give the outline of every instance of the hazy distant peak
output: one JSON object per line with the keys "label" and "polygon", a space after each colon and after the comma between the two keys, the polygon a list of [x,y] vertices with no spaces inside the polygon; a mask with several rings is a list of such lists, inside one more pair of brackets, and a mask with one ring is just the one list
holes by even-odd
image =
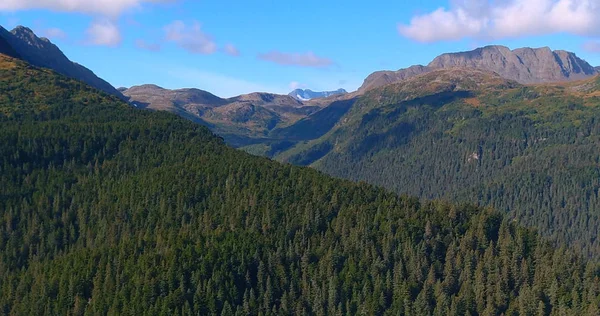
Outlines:
{"label": "hazy distant peak", "polygon": [[307,101],[313,99],[320,98],[324,98],[335,95],[340,95],[348,93],[345,89],[340,88],[340,89],[333,91],[325,91],[319,92],[313,91],[309,89],[296,89],[288,94],[290,96],[300,101]]}

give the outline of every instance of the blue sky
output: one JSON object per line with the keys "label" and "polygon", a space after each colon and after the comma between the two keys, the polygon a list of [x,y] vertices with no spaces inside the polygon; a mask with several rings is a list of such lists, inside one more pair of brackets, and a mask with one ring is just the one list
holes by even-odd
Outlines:
{"label": "blue sky", "polygon": [[225,97],[256,91],[286,93],[295,87],[306,87],[314,90],[357,89],[367,75],[378,70],[403,68],[415,64],[426,64],[441,53],[468,50],[488,44],[501,44],[512,48],[545,46],[572,51],[594,65],[600,65],[600,7],[598,0],[546,0],[356,1],[306,1],[176,0],[2,0],[0,4],[0,24],[9,30],[18,24],[28,26],[41,36],[47,36],[62,49],[69,58],[84,65],[117,87],[153,83],[168,88],[192,87],[206,90]]}

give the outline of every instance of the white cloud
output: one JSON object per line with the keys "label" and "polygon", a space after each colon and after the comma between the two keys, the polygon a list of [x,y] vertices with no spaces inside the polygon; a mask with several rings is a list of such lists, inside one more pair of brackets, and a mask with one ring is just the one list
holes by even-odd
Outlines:
{"label": "white cloud", "polygon": [[302,86],[301,85],[300,83],[296,81],[292,81],[291,83],[290,81],[289,88],[293,90],[298,89]]}
{"label": "white cloud", "polygon": [[211,36],[202,31],[200,22],[194,21],[191,26],[187,26],[184,22],[178,20],[166,26],[164,29],[166,33],[166,40],[177,44],[177,45],[191,53],[198,54],[214,54],[217,50],[217,46]]}
{"label": "white cloud", "polygon": [[240,51],[232,44],[226,44],[223,49],[225,53],[231,56],[240,56]]}
{"label": "white cloud", "polygon": [[140,8],[145,3],[163,3],[172,2],[175,0],[0,0],[0,11],[15,11],[33,9],[45,9],[54,11],[71,12],[77,12],[89,14],[98,14],[111,16],[115,16],[119,15],[125,11],[132,9]]}
{"label": "white cloud", "polygon": [[121,36],[120,32],[118,28],[114,23],[109,20],[98,20],[93,22],[87,30],[86,33],[88,37],[87,43],[92,45],[107,46],[118,46],[121,42]]}
{"label": "white cloud", "polygon": [[49,28],[42,31],[43,36],[47,37],[51,39],[65,39],[67,38],[67,34],[61,29],[57,28]]}
{"label": "white cloud", "polygon": [[161,50],[161,46],[158,44],[154,43],[150,43],[145,41],[141,39],[139,39],[135,41],[135,46],[140,49],[145,50],[156,52]]}
{"label": "white cloud", "polygon": [[486,38],[493,39],[562,33],[567,33],[585,36],[600,36],[600,1],[596,0],[504,0],[500,1],[484,0],[456,0],[451,3],[450,9],[440,8],[430,13],[413,17],[408,25],[400,24],[397,30],[405,37],[421,42],[431,42],[469,38]]}
{"label": "white cloud", "polygon": [[291,83],[290,81],[289,87],[291,90],[302,89],[306,88],[307,86],[306,84],[302,84],[302,83],[296,81],[292,81]]}
{"label": "white cloud", "polygon": [[285,53],[277,51],[272,51],[265,54],[261,54],[257,57],[260,59],[282,65],[291,65],[305,67],[325,68],[334,64],[332,60],[327,58],[320,57],[316,55],[312,52],[302,53]]}

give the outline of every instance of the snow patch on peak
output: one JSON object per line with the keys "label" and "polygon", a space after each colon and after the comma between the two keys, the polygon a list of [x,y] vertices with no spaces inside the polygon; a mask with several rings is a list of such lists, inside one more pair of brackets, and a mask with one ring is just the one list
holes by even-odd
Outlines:
{"label": "snow patch on peak", "polygon": [[335,95],[341,95],[347,93],[347,91],[343,89],[339,89],[335,91],[330,91],[316,92],[309,89],[297,89],[288,94],[288,95],[300,101],[308,101],[312,99],[320,98],[324,98]]}

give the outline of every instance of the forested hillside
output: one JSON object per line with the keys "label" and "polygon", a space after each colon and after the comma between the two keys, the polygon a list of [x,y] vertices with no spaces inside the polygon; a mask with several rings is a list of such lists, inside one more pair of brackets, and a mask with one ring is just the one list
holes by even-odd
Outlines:
{"label": "forested hillside", "polygon": [[169,114],[134,109],[81,83],[0,55],[0,313],[8,315],[151,315],[346,314],[433,315],[599,315],[600,267],[582,260],[569,250],[556,250],[530,230],[524,229],[494,211],[434,202],[422,203],[413,198],[399,196],[368,185],[333,179],[314,170],[277,163],[228,148],[205,128]]}
{"label": "forested hillside", "polygon": [[399,193],[422,197],[474,202],[505,212],[524,225],[538,228],[541,233],[550,236],[559,244],[577,248],[597,259],[600,255],[600,241],[597,237],[600,226],[600,128],[600,91],[598,78],[573,83],[524,86],[491,73],[465,69],[453,69],[433,72],[399,84],[373,90],[357,100],[355,104],[333,129],[322,137],[284,152],[277,158],[297,164],[310,165],[331,175],[380,185]]}

